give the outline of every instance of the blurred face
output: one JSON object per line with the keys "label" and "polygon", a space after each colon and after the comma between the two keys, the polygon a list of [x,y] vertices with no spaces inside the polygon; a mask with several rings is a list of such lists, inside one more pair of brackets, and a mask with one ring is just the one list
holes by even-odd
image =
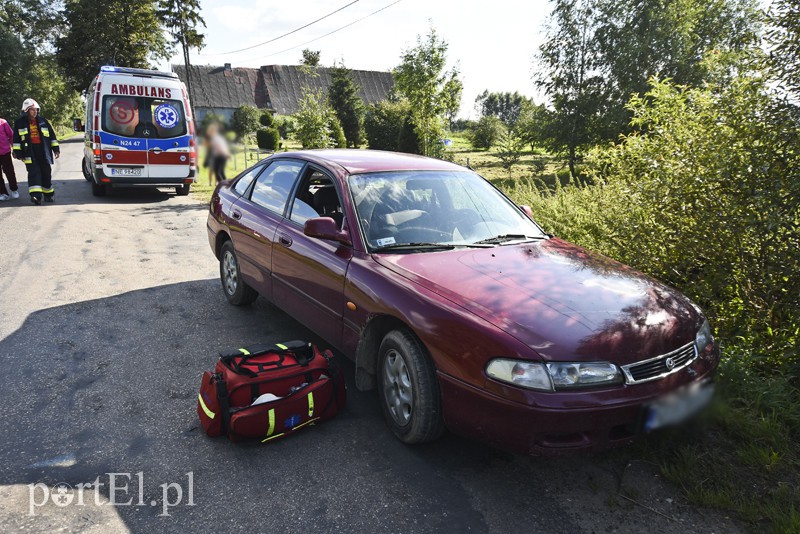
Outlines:
{"label": "blurred face", "polygon": [[28,116],[32,119],[36,117],[38,113],[38,110],[34,107],[29,107],[27,111]]}

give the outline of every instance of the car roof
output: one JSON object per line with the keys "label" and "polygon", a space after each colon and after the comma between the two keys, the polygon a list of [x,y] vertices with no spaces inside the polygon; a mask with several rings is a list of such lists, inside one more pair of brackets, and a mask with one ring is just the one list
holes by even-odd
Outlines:
{"label": "car roof", "polygon": [[278,157],[293,157],[307,160],[320,164],[336,164],[350,174],[355,174],[371,172],[403,171],[412,170],[453,171],[466,171],[464,167],[442,160],[404,153],[372,150],[350,149],[324,149],[320,150],[309,150],[280,153]]}

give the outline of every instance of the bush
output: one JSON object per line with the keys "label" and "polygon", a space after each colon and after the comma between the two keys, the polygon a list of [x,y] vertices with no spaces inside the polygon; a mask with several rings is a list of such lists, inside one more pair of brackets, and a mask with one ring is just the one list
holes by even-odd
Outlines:
{"label": "bush", "polygon": [[260,112],[256,107],[244,105],[236,109],[233,114],[231,124],[231,128],[236,134],[238,139],[243,139],[252,134],[259,128],[259,122]]}
{"label": "bush", "polygon": [[282,139],[287,140],[297,131],[297,126],[296,122],[294,118],[290,116],[277,116],[274,118],[275,126],[278,130]]}
{"label": "bush", "polygon": [[331,145],[336,148],[347,148],[347,140],[341,123],[335,114],[331,113],[329,120],[329,127],[331,139]]}
{"label": "bush", "polygon": [[528,141],[519,135],[514,131],[508,131],[502,135],[498,148],[498,152],[494,155],[501,160],[502,167],[510,174],[513,167],[521,159],[523,150]]}
{"label": "bush", "polygon": [[502,121],[498,118],[494,116],[485,116],[480,119],[470,131],[468,136],[473,147],[477,149],[490,149],[505,134],[506,129]]}
{"label": "bush", "polygon": [[415,132],[409,104],[405,101],[397,102],[383,101],[368,107],[364,123],[364,128],[369,148],[377,150],[386,150],[420,154],[419,138]]}
{"label": "bush", "polygon": [[262,126],[267,127],[273,127],[275,121],[273,116],[271,112],[267,111],[263,113],[259,118],[259,122]]}
{"label": "bush", "polygon": [[260,149],[268,150],[272,150],[274,151],[278,149],[280,145],[280,136],[279,132],[276,128],[262,127],[256,132],[257,144]]}

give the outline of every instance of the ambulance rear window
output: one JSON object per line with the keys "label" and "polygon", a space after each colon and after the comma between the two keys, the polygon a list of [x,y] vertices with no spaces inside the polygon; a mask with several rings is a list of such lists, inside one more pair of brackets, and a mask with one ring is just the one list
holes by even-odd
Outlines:
{"label": "ambulance rear window", "polygon": [[178,100],[174,100],[116,95],[108,95],[103,97],[103,118],[102,129],[110,133],[127,137],[169,138],[181,136],[187,134],[185,116],[183,112],[183,103]]}

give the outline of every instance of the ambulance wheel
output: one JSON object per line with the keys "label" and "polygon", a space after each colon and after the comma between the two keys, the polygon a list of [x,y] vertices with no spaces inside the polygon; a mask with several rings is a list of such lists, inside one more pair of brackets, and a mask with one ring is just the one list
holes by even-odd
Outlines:
{"label": "ambulance wheel", "polygon": [[226,241],[222,246],[220,258],[220,276],[223,290],[227,299],[232,305],[239,306],[248,305],[255,301],[258,295],[256,291],[246,284],[241,278],[239,267],[233,244],[231,241]]}
{"label": "ambulance wheel", "polygon": [[82,174],[86,181],[92,181],[91,175],[88,169],[89,169],[87,161],[85,157],[82,160]]}
{"label": "ambulance wheel", "polygon": [[189,194],[190,190],[190,184],[186,184],[181,186],[176,187],[176,194],[179,196],[186,196]]}
{"label": "ambulance wheel", "polygon": [[92,191],[93,195],[99,197],[106,196],[107,190],[106,186],[103,184],[98,184],[92,181],[91,186],[92,184]]}
{"label": "ambulance wheel", "polygon": [[396,437],[408,444],[425,443],[436,439],[444,432],[439,389],[434,367],[421,342],[409,330],[401,329],[391,331],[384,337],[379,349],[378,360],[379,378],[378,383],[381,405],[387,424]]}

